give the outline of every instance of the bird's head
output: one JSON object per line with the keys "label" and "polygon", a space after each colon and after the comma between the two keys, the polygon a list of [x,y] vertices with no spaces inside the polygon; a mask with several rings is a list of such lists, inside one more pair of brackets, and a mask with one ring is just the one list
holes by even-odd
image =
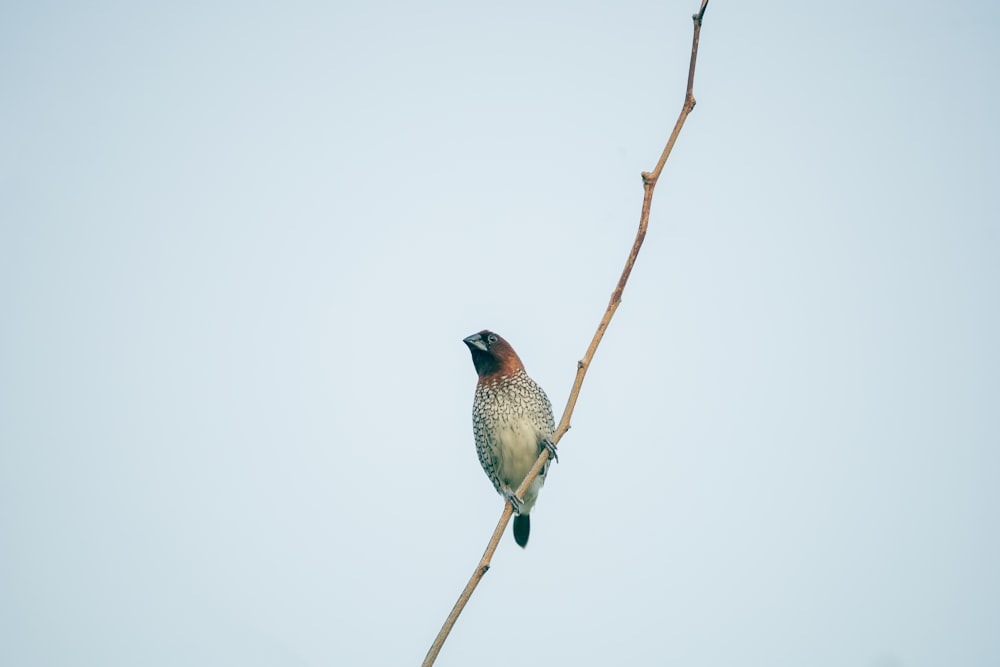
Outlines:
{"label": "bird's head", "polygon": [[498,374],[510,375],[519,370],[523,370],[523,365],[519,357],[507,341],[497,334],[488,330],[484,330],[466,337],[463,341],[470,349],[473,362],[479,377],[484,378],[491,375]]}

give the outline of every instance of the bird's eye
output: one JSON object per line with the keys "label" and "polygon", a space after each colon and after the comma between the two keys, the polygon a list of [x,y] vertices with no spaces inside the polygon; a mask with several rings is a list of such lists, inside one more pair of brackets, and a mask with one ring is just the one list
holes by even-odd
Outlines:
{"label": "bird's eye", "polygon": [[488,342],[492,344],[497,342],[497,336],[494,334],[489,334],[488,337]]}

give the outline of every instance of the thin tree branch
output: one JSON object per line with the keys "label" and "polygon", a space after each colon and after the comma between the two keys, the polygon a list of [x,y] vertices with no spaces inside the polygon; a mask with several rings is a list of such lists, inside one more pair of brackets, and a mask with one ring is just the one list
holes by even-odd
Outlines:
{"label": "thin tree branch", "polygon": [[[578,362],[576,376],[562,417],[552,438],[556,445],[570,428],[570,420],[575,408],[583,382],[591,362],[613,316],[621,302],[621,297],[645,238],[654,188],[687,117],[697,103],[693,95],[694,78],[701,26],[709,0],[702,0],[699,12],[693,15],[694,31],[685,99],[681,111],[665,147],[653,171],[642,173],[644,193],[639,225],[633,245],[617,285],[611,296],[607,307],[583,359]],[[423,661],[422,667],[430,667],[434,663],[439,652],[456,621],[477,586],[490,567],[492,557],[513,513],[511,503],[505,503],[503,512],[484,553],[472,576],[459,597]],[[544,449],[516,491],[518,497],[523,498],[528,488],[551,457],[551,453]]]}

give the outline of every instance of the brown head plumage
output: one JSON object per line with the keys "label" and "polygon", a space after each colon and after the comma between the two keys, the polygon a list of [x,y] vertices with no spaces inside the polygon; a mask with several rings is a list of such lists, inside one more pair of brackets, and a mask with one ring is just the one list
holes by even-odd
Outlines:
{"label": "brown head plumage", "polygon": [[524,367],[519,357],[507,341],[497,334],[488,330],[484,330],[469,336],[462,341],[470,348],[474,365],[481,382],[490,378],[503,375],[511,376],[518,371],[523,371]]}

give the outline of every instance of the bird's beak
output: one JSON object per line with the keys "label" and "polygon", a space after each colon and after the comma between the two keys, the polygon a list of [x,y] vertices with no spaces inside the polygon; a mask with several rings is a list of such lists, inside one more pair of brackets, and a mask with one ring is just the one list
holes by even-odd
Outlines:
{"label": "bird's beak", "polygon": [[472,350],[479,350],[485,352],[487,351],[487,347],[483,340],[481,335],[477,333],[467,337],[462,341]]}

